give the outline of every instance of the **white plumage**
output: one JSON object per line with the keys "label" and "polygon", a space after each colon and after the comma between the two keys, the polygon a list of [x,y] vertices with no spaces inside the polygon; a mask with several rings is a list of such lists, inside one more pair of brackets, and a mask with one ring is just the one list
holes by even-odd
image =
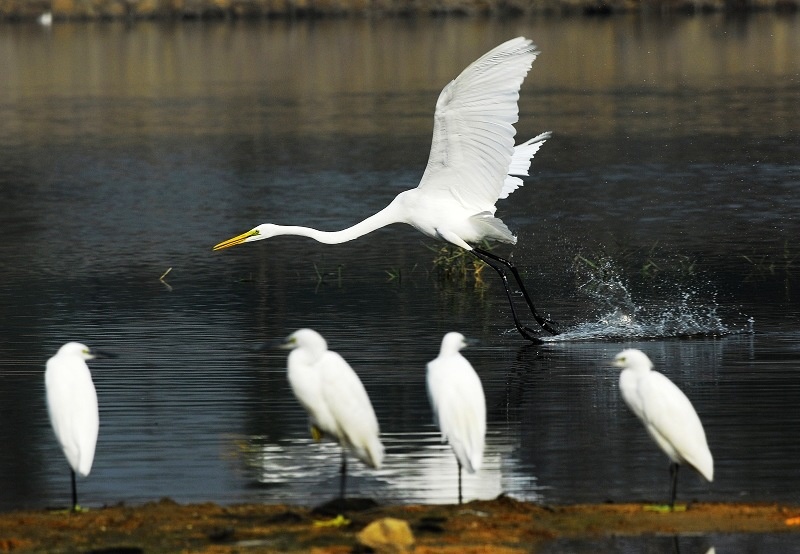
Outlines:
{"label": "white plumage", "polygon": [[520,86],[538,53],[530,40],[519,37],[499,45],[466,68],[459,76],[444,87],[437,100],[431,148],[427,165],[418,187],[399,193],[387,207],[353,226],[339,231],[322,231],[307,227],[266,223],[214,246],[214,250],[282,235],[304,236],[326,244],[335,244],[350,241],[393,223],[407,223],[429,237],[448,242],[471,252],[491,266],[502,276],[517,329],[528,339],[537,340],[518,320],[507,284],[506,268],[511,271],[536,321],[549,332],[556,333],[551,323],[536,312],[524,286],[510,262],[472,246],[486,239],[515,244],[517,239],[501,219],[494,216],[498,199],[505,198],[523,184],[519,176],[527,176],[531,159],[551,133],[544,133],[514,147],[515,124],[518,120],[518,103]]}
{"label": "white plumage", "polygon": [[88,476],[92,467],[99,430],[99,415],[97,395],[88,366],[85,362],[95,357],[87,346],[76,342],[71,342],[62,346],[55,355],[47,361],[45,375],[46,398],[49,417],[56,437],[73,472],[73,507],[77,507],[77,497],[75,489],[74,474],[84,477]]}
{"label": "white plumage", "polygon": [[694,468],[708,481],[713,481],[714,470],[713,460],[702,424],[691,402],[681,390],[664,375],[652,369],[654,365],[646,354],[636,349],[627,349],[617,354],[614,360],[615,365],[622,368],[619,384],[622,397],[630,409],[642,422],[650,435],[671,460],[673,474],[670,505],[674,505],[677,482],[677,466],[686,464]]}
{"label": "white plumage", "polygon": [[461,500],[461,468],[464,467],[469,473],[474,473],[481,468],[485,443],[486,425],[486,406],[484,392],[480,379],[470,363],[461,355],[460,350],[467,345],[462,333],[450,332],[443,337],[439,356],[427,365],[427,390],[435,421],[441,432],[443,441],[447,441],[453,450],[459,465],[459,504]]}
{"label": "white plumage", "polygon": [[[379,437],[379,426],[371,402],[361,381],[349,364],[336,352],[328,350],[326,341],[319,333],[310,329],[300,329],[288,337],[283,347],[292,350],[288,357],[288,379],[293,392],[308,414],[312,433],[326,435],[340,443],[343,449],[351,450],[358,459],[373,468],[380,468],[384,457],[384,448]],[[343,450],[342,467],[341,496],[344,497],[344,486],[346,474],[346,455]]]}

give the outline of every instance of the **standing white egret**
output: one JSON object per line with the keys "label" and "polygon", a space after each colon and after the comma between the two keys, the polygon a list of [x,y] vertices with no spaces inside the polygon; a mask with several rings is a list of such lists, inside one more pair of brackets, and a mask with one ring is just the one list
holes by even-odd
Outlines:
{"label": "standing white egret", "polygon": [[82,477],[88,476],[93,463],[99,427],[99,416],[97,395],[88,366],[84,361],[96,358],[98,353],[92,352],[85,344],[70,342],[62,346],[55,355],[47,361],[45,375],[46,398],[49,417],[56,437],[71,468],[72,503],[73,511],[78,509],[76,482],[76,473]]}
{"label": "standing white egret", "polygon": [[653,364],[646,354],[636,349],[626,349],[615,356],[614,365],[623,369],[620,375],[619,387],[624,401],[635,415],[640,419],[653,439],[671,460],[670,467],[671,484],[670,501],[670,508],[674,508],[676,494],[678,471],[681,464],[688,464],[700,473],[709,482],[713,481],[713,460],[702,424],[691,402],[681,390],[664,375],[653,370]]}
{"label": "standing white egret", "polygon": [[463,466],[470,473],[474,473],[481,468],[485,443],[486,423],[486,406],[484,392],[480,379],[470,363],[460,354],[460,350],[467,345],[464,336],[456,331],[445,334],[442,342],[439,356],[427,364],[427,390],[435,421],[440,430],[443,440],[450,444],[458,463],[458,503],[462,504],[461,470]]}
{"label": "standing white egret", "polygon": [[500,218],[494,217],[496,200],[505,198],[524,183],[518,176],[527,176],[532,158],[551,133],[544,133],[514,147],[514,123],[518,121],[518,103],[520,86],[538,53],[530,40],[519,37],[503,43],[474,62],[442,90],[436,104],[432,145],[426,169],[417,188],[402,192],[385,208],[355,225],[339,231],[329,232],[301,226],[288,226],[266,223],[214,246],[215,251],[246,242],[257,241],[280,235],[304,236],[326,244],[336,244],[350,241],[393,223],[407,223],[429,237],[448,242],[469,251],[492,267],[502,278],[516,327],[525,338],[538,343],[531,329],[522,325],[517,316],[506,270],[511,272],[533,316],[542,328],[557,335],[554,323],[538,314],[517,270],[510,262],[473,245],[486,239],[515,244],[517,239]]}
{"label": "standing white egret", "polygon": [[379,426],[371,402],[361,381],[349,364],[336,352],[328,350],[326,341],[319,333],[310,329],[299,329],[288,337],[282,348],[292,350],[288,357],[288,379],[293,392],[308,414],[312,435],[317,440],[325,434],[340,443],[342,450],[340,497],[345,498],[347,459],[346,449],[350,449],[358,459],[373,468],[380,468],[384,454],[384,448],[379,437]]}

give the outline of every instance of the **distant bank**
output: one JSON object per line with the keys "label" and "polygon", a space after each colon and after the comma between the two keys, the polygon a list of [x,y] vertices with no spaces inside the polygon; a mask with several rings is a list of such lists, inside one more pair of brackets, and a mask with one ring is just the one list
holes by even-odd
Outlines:
{"label": "distant bank", "polygon": [[0,20],[34,20],[45,14],[50,14],[42,21],[114,19],[237,19],[260,18],[301,18],[359,16],[378,17],[455,15],[470,16],[582,15],[598,15],[635,12],[652,13],[685,13],[775,11],[796,12],[800,6],[800,0],[437,0],[433,1],[417,0],[0,0]]}

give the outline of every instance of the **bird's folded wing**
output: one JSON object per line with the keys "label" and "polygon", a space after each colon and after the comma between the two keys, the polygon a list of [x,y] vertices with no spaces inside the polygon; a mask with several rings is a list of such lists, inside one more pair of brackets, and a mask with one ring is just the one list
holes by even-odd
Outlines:
{"label": "bird's folded wing", "polygon": [[327,405],[341,432],[352,445],[357,447],[367,444],[373,436],[377,436],[379,432],[378,423],[370,400],[362,383],[357,375],[343,358],[334,352],[329,352],[322,377],[323,381],[322,392]]}
{"label": "bird's folded wing", "polygon": [[639,387],[644,387],[640,392],[646,399],[643,409],[647,424],[652,425],[679,455],[701,471],[704,464],[701,461],[708,449],[704,430],[701,422],[691,402],[681,390],[667,378],[660,373],[652,372],[647,380]]}

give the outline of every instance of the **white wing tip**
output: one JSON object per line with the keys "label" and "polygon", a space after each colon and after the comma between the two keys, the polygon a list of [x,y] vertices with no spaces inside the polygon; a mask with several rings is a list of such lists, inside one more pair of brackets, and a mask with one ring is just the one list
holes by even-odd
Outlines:
{"label": "white wing tip", "polygon": [[385,449],[380,439],[376,437],[368,449],[369,465],[376,469],[380,469],[382,465],[385,453]]}
{"label": "white wing tip", "polygon": [[498,199],[505,199],[513,192],[524,184],[522,180],[518,176],[528,176],[532,159],[544,142],[552,136],[552,132],[548,131],[536,136],[514,147],[511,161],[508,170],[508,176],[506,177]]}
{"label": "white wing tip", "polygon": [[539,143],[543,143],[547,140],[552,137],[552,131],[547,131],[542,133],[515,147],[516,148],[524,146],[528,146]]}

